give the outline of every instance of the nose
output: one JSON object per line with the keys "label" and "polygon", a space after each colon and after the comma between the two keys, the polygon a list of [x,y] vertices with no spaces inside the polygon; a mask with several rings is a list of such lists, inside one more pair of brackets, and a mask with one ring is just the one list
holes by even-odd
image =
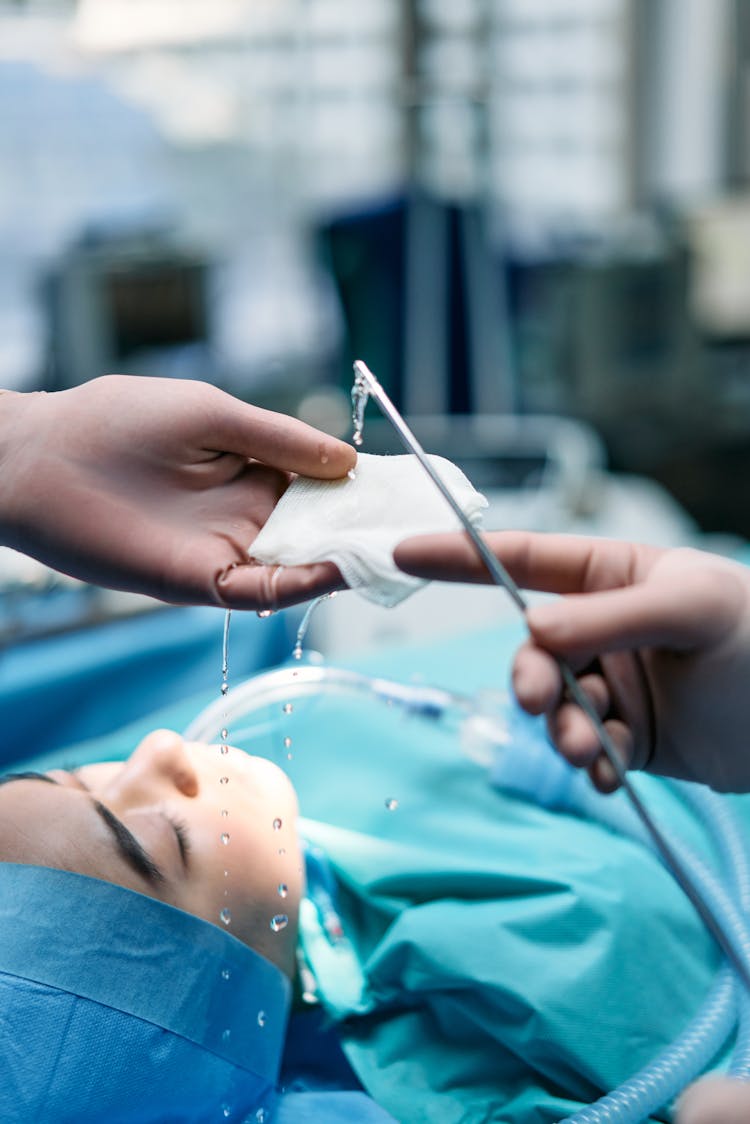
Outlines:
{"label": "nose", "polygon": [[126,806],[145,800],[159,799],[176,792],[188,797],[198,796],[199,786],[198,775],[180,735],[169,730],[157,730],[145,737],[107,786],[106,795],[110,803],[119,803]]}

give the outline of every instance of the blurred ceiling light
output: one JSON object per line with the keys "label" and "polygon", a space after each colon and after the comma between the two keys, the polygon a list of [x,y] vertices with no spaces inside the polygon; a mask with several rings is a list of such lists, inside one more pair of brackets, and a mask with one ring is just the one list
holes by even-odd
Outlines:
{"label": "blurred ceiling light", "polygon": [[102,53],[131,51],[158,46],[180,46],[227,40],[243,33],[256,33],[278,27],[280,16],[288,15],[289,3],[284,0],[81,0],[73,26],[73,34],[76,45],[83,50]]}
{"label": "blurred ceiling light", "polygon": [[173,56],[154,53],[138,58],[114,83],[121,97],[151,113],[163,136],[177,145],[192,146],[231,141],[238,136],[240,118],[236,94],[217,71],[212,74],[201,71]]}

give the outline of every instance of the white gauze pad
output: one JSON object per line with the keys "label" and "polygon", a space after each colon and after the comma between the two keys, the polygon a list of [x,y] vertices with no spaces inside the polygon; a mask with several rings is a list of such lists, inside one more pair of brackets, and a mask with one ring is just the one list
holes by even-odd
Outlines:
{"label": "white gauze pad", "polygon": [[[393,563],[392,553],[399,541],[416,534],[458,530],[461,523],[414,455],[386,456],[359,454],[354,478],[325,481],[299,476],[293,481],[249,549],[250,555],[263,564],[295,565],[330,560],[337,565],[347,585],[372,602],[385,606],[394,606],[426,583],[422,580],[402,573]],[[478,525],[488,500],[475,490],[461,470],[447,459],[430,455],[431,462],[470,521]]]}

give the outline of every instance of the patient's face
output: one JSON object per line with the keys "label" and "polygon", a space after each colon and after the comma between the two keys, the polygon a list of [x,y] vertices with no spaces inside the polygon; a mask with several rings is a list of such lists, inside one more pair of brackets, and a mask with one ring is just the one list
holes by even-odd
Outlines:
{"label": "patient's face", "polygon": [[[301,857],[296,833],[297,799],[287,776],[272,763],[231,748],[223,755],[218,747],[187,743],[170,731],[157,731],[145,738],[126,762],[93,764],[69,773],[58,769],[42,776],[13,778],[0,785],[0,860],[57,867],[103,879],[140,891],[221,926],[293,975],[298,905],[303,882]],[[284,914],[289,919],[287,926],[271,925],[273,918]]]}

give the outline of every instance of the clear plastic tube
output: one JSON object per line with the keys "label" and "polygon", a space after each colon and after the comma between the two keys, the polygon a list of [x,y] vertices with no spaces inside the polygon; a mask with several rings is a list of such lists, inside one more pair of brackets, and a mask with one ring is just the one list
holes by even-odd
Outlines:
{"label": "clear plastic tube", "polygon": [[498,746],[508,742],[507,725],[498,710],[487,705],[487,696],[467,696],[441,688],[419,684],[406,684],[345,669],[296,661],[291,665],[265,672],[244,682],[205,708],[183,732],[188,740],[212,742],[218,738],[221,730],[253,712],[270,705],[287,703],[301,697],[318,696],[322,694],[363,696],[401,709],[410,715],[438,725],[449,732],[455,733],[465,754],[483,766],[488,766]]}

